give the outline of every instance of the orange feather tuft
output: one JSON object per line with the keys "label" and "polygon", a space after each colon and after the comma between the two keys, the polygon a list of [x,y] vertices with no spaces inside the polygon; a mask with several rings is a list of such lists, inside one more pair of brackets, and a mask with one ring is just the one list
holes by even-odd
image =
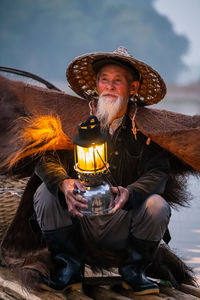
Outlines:
{"label": "orange feather tuft", "polygon": [[36,155],[48,150],[69,149],[73,149],[73,143],[63,131],[61,121],[59,116],[47,115],[42,116],[21,118],[22,125],[20,133],[18,133],[19,143],[19,149],[9,157],[9,168],[10,168],[23,158],[30,156]]}

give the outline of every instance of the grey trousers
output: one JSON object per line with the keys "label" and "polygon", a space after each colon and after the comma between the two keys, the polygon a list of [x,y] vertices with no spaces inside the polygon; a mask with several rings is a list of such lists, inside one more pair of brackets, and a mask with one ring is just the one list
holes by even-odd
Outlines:
{"label": "grey trousers", "polygon": [[[171,209],[167,202],[161,196],[154,194],[147,198],[140,208],[129,211],[120,210],[115,213],[116,214],[91,217],[83,216],[80,220],[82,234],[91,238],[97,245],[99,244],[104,247],[109,249],[118,250],[125,248],[128,237],[130,233],[137,238],[145,240],[160,241],[163,237],[168,225],[171,214]],[[42,231],[53,230],[71,225],[72,223],[71,217],[67,209],[63,209],[60,204],[58,199],[54,195],[49,192],[44,183],[42,183],[35,192],[33,201],[38,223]]]}

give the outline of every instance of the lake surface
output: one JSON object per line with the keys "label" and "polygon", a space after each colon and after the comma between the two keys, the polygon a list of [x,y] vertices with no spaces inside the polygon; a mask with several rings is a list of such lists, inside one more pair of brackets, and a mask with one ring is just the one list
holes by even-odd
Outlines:
{"label": "lake surface", "polygon": [[[172,249],[189,265],[193,268],[200,284],[200,177],[198,178],[190,176],[188,182],[188,190],[192,193],[193,198],[190,202],[190,207],[186,208],[180,208],[179,211],[172,210],[172,215],[169,227],[172,239],[169,244]],[[200,101],[195,101],[191,99],[183,100],[176,100],[172,101],[170,98],[170,101],[165,100],[159,104],[156,105],[155,108],[165,109],[181,113],[192,115],[196,114],[200,114]]]}

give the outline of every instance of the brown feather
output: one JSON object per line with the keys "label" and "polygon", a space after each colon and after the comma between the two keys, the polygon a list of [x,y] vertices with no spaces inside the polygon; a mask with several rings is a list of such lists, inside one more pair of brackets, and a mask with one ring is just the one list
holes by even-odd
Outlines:
{"label": "brown feather", "polygon": [[163,148],[175,155],[179,159],[186,164],[190,166],[195,170],[200,171],[200,137],[200,115],[192,116],[188,116],[168,111],[162,110],[151,109],[143,108],[138,108],[138,111],[135,120],[136,125],[143,134],[151,138],[154,142],[158,144]]}
{"label": "brown feather", "polygon": [[152,265],[151,264],[147,270],[147,274],[152,277],[170,281],[173,285],[174,287],[178,288],[181,283],[183,283],[191,285],[196,285],[195,277],[193,272],[191,268],[187,265],[165,244],[161,244]]}

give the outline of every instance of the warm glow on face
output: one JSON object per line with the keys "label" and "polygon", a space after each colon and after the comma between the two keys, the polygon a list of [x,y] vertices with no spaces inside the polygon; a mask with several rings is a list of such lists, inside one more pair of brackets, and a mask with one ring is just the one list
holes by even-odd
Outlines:
{"label": "warm glow on face", "polygon": [[94,145],[88,148],[79,146],[77,144],[77,155],[78,169],[88,172],[94,172],[100,170],[98,169],[102,170],[105,166],[106,158],[106,148],[105,150],[106,144],[102,144],[100,145]]}

